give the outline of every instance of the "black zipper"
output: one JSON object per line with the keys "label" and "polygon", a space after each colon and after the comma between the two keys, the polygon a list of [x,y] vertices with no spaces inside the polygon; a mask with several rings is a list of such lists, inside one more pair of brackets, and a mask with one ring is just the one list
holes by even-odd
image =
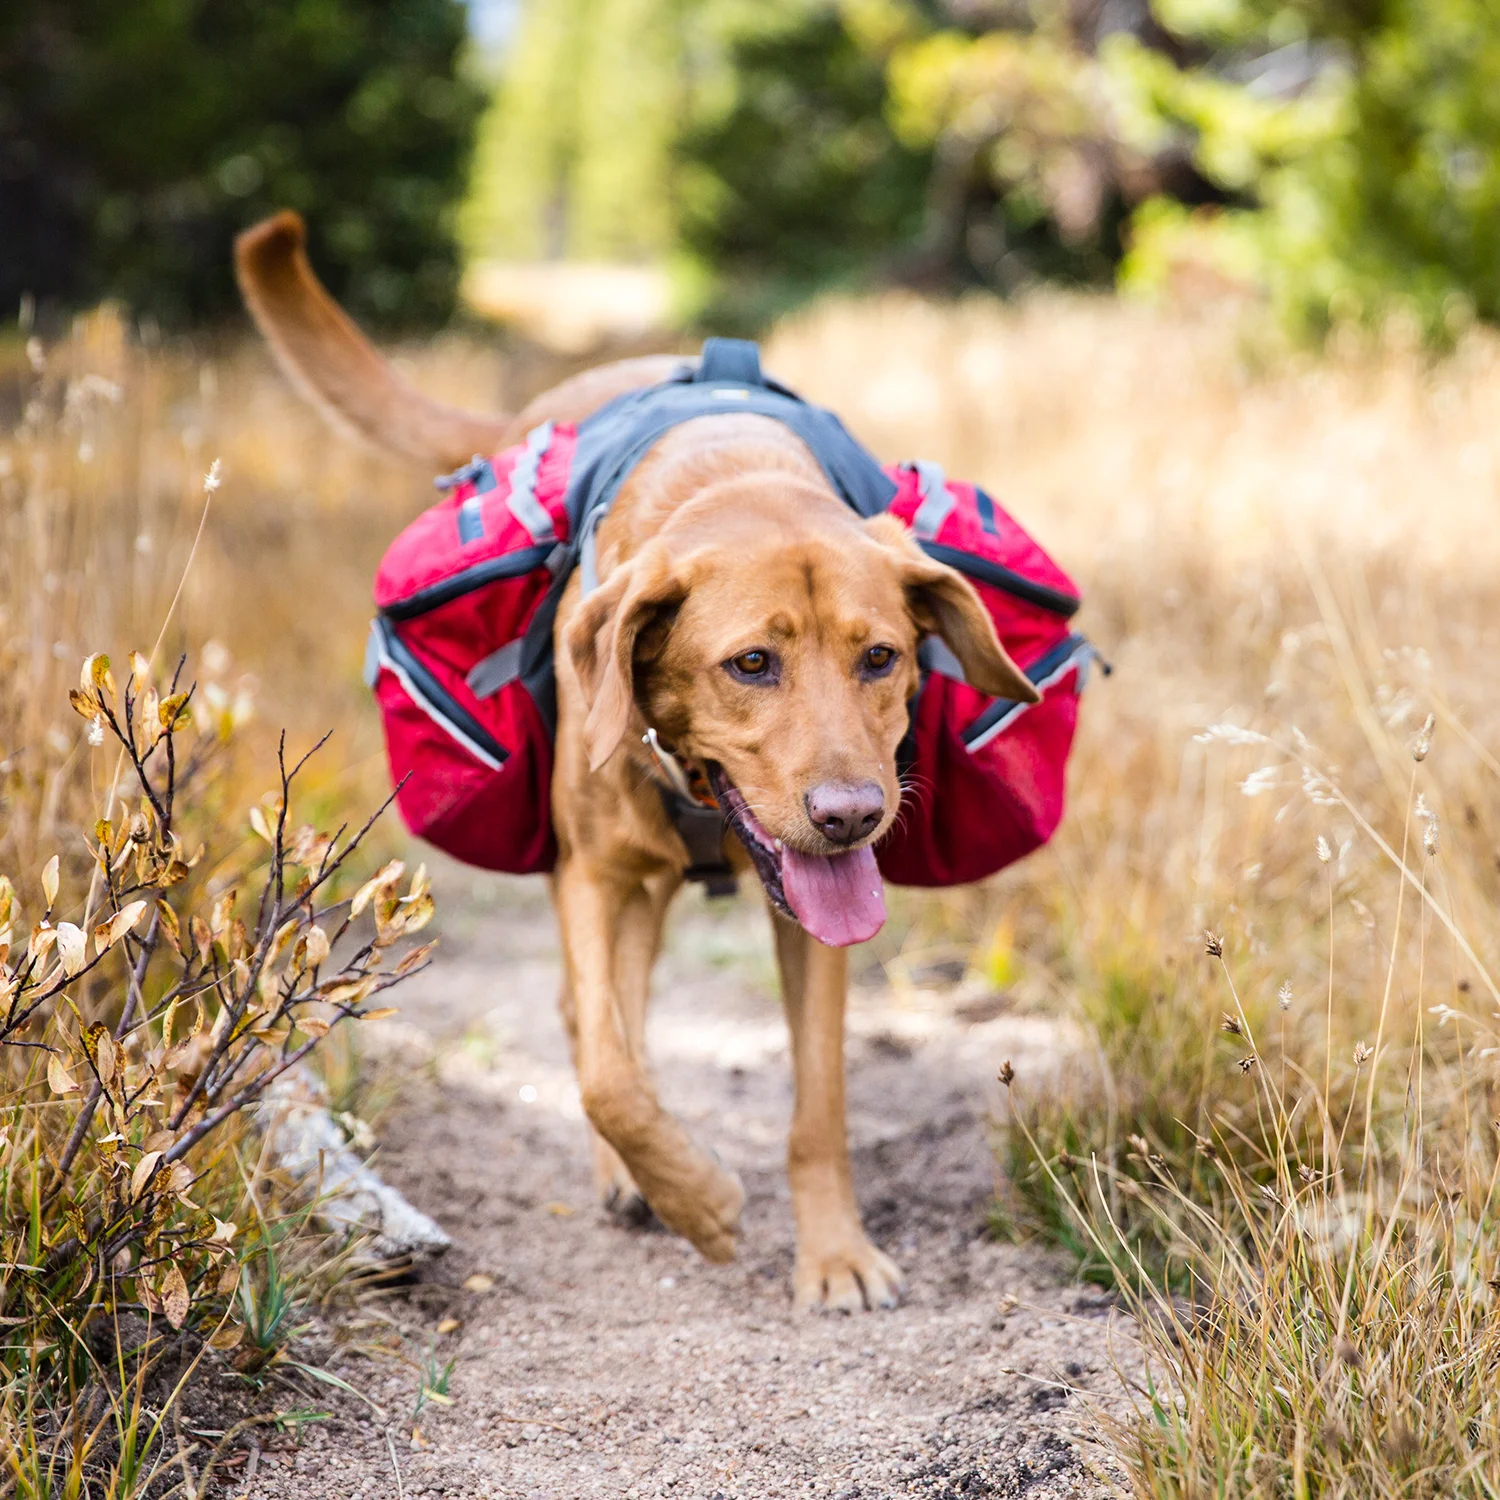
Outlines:
{"label": "black zipper", "polygon": [[934,542],[920,542],[923,551],[934,560],[945,564],[973,578],[1009,593],[1017,598],[1065,618],[1069,618],[1080,608],[1081,600],[1077,597],[1034,581],[1011,569],[982,557]]}
{"label": "black zipper", "polygon": [[476,564],[426,588],[417,591],[380,609],[381,616],[387,620],[402,622],[415,618],[493,582],[526,574],[544,565],[557,543],[548,543],[513,552]]}

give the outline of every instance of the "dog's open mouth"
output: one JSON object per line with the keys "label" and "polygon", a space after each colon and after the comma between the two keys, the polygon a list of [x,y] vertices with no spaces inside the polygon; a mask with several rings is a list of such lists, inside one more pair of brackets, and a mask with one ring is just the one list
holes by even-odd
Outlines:
{"label": "dog's open mouth", "polygon": [[787,845],[767,833],[718,763],[709,763],[708,772],[715,796],[731,828],[745,847],[772,902],[779,911],[799,922],[810,935],[827,946],[840,947],[868,940],[880,930],[886,916],[882,882],[873,850],[869,846],[835,855],[810,855]]}

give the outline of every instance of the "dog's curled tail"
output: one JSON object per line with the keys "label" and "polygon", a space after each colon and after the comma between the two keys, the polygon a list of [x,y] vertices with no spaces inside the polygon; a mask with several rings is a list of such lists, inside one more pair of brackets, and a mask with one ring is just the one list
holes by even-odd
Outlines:
{"label": "dog's curled tail", "polygon": [[251,314],[291,381],[334,425],[377,446],[411,456],[439,469],[453,468],[478,453],[488,454],[502,447],[511,422],[505,416],[485,417],[432,400],[411,387],[381,356],[321,285],[307,260],[303,219],[288,209],[244,231],[235,242],[235,263],[240,289]]}

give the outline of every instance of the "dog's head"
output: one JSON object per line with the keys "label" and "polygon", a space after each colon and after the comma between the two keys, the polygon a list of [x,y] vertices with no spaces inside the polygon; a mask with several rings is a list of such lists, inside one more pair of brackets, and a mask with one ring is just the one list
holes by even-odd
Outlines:
{"label": "dog's head", "polygon": [[862,520],[802,480],[756,476],[719,483],[676,511],[653,542],[613,571],[570,621],[565,642],[589,705],[584,734],[593,769],[650,725],[682,760],[701,766],[776,905],[823,942],[842,945],[872,936],[884,919],[883,895],[871,847],[892,826],[901,797],[895,756],[919,680],[917,646],[928,633],[944,639],[976,689],[995,696],[1035,702],[1036,691],[1007,655],[975,590],[959,573],[928,558],[893,516]]}

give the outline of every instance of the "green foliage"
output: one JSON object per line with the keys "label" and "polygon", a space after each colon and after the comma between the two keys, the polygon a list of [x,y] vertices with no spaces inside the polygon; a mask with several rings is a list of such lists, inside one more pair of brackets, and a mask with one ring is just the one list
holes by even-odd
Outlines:
{"label": "green foliage", "polygon": [[[1188,136],[1204,175],[1247,198],[1251,206],[1195,222],[1155,204],[1147,214],[1125,278],[1137,284],[1159,283],[1182,260],[1205,260],[1236,275],[1247,269],[1295,330],[1318,338],[1340,323],[1379,324],[1395,313],[1440,342],[1454,336],[1474,317],[1500,319],[1500,12],[1484,0],[1389,0],[1377,5],[1310,3],[1280,6],[1159,0],[1161,18],[1198,38],[1253,55],[1271,53],[1256,79],[1236,81],[1222,59],[1181,71],[1165,59],[1122,46],[1113,56],[1114,72],[1139,121]],[[1307,74],[1296,86],[1268,87],[1278,57]]]}
{"label": "green foliage", "polygon": [[451,209],[463,182],[480,95],[456,70],[466,31],[459,0],[131,0],[13,0],[0,13],[0,305],[13,307],[25,292],[73,306],[111,296],[169,323],[222,312],[235,304],[228,249],[234,232],[278,207],[298,207],[311,221],[314,258],[337,296],[361,315],[380,320],[440,321],[451,309],[457,271]]}
{"label": "green foliage", "polygon": [[710,274],[709,315],[721,323],[753,325],[819,286],[855,279],[916,240],[923,222],[924,191],[932,160],[927,144],[902,141],[886,119],[885,60],[833,5],[781,4],[741,13],[725,7],[719,36],[726,71],[699,84],[692,116],[679,137],[681,234],[685,247]]}
{"label": "green foliage", "polygon": [[632,259],[663,256],[672,244],[674,224],[668,165],[671,139],[681,113],[683,0],[531,0],[494,102],[481,127],[472,188],[463,228],[465,247],[472,257]]}

